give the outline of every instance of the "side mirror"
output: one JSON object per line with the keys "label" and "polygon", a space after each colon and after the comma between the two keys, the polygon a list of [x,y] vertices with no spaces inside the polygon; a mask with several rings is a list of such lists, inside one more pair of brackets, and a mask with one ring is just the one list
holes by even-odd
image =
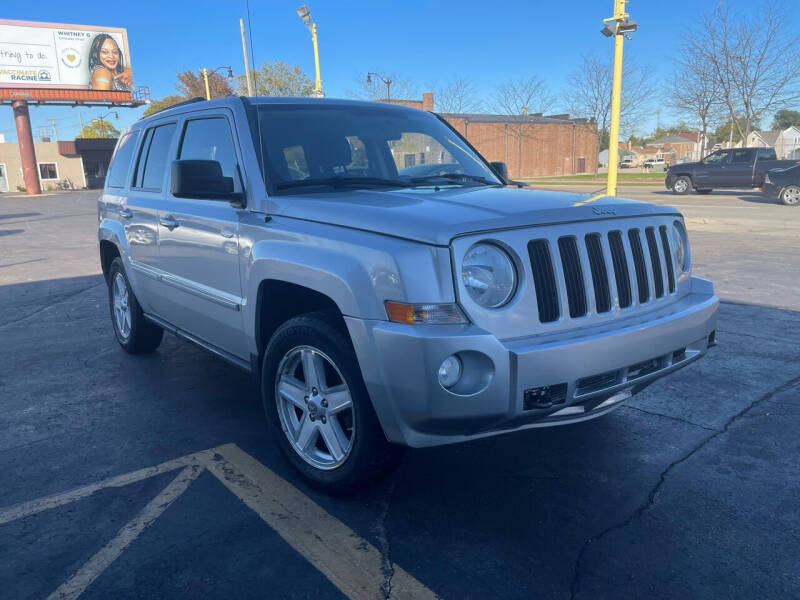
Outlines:
{"label": "side mirror", "polygon": [[232,177],[223,176],[220,162],[211,160],[176,160],[171,163],[171,193],[177,198],[187,198],[221,200],[232,202],[242,201],[242,194],[234,192],[234,181]]}
{"label": "side mirror", "polygon": [[503,180],[508,180],[508,169],[506,163],[501,161],[494,161],[489,164],[498,176],[499,175]]}

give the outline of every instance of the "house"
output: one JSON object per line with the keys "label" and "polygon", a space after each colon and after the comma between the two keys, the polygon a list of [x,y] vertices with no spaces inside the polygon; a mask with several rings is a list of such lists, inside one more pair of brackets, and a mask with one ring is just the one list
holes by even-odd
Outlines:
{"label": "house", "polygon": [[752,131],[747,138],[747,147],[763,147],[768,148],[775,147],[777,140],[781,133],[778,129],[774,131]]}
{"label": "house", "polygon": [[690,160],[694,161],[698,161],[700,160],[710,153],[710,141],[708,135],[701,132],[684,131],[686,132],[678,132],[677,135],[691,140],[693,144],[692,155]]}
{"label": "house", "polygon": [[800,159],[800,127],[796,126],[792,126],[782,131],[775,142],[775,148],[778,159],[784,159],[788,160],[795,159]]}
{"label": "house", "polygon": [[[621,141],[618,151],[618,163],[625,159],[629,159],[633,160],[635,165],[639,162],[638,155],[634,152],[625,148],[623,143]],[[598,166],[603,167],[608,167],[609,161],[609,150],[605,149],[598,154]]]}
{"label": "house", "polygon": [[698,146],[697,138],[692,139],[683,135],[675,134],[669,134],[645,144],[645,148],[656,148],[657,150],[655,158],[662,158],[670,164],[680,162],[690,162],[696,159],[698,152],[697,146]]}

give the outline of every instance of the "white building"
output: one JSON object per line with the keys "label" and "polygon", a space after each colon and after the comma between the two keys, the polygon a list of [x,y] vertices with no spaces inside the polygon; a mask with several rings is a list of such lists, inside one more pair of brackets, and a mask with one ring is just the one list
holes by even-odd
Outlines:
{"label": "white building", "polygon": [[748,135],[746,147],[775,147],[778,139],[782,132],[778,130],[773,131],[753,131]]}
{"label": "white building", "polygon": [[800,127],[793,126],[780,132],[778,138],[775,143],[775,148],[778,159],[800,159]]}

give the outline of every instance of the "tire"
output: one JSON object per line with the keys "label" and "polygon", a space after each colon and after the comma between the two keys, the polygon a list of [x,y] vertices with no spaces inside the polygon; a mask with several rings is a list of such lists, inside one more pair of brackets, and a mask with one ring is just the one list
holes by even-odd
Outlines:
{"label": "tire", "polygon": [[678,194],[686,194],[692,191],[692,183],[690,178],[685,176],[680,176],[674,181],[672,185],[672,189],[673,193]]}
{"label": "tire", "polygon": [[701,195],[706,195],[711,193],[712,191],[712,189],[704,188],[706,189],[697,189],[696,192]]}
{"label": "tire", "polygon": [[109,268],[107,281],[108,285],[109,301],[112,325],[118,342],[125,351],[132,354],[147,353],[154,351],[159,345],[163,337],[163,329],[147,321],[133,292],[123,266],[122,260],[118,256],[112,262]]}
{"label": "tire", "polygon": [[[401,453],[401,448],[389,444],[379,423],[366,389],[348,333],[339,316],[326,312],[316,312],[293,318],[281,325],[269,341],[262,363],[261,392],[264,411],[271,430],[287,459],[311,485],[331,494],[349,493],[391,471]],[[335,394],[339,400],[327,402]]]}
{"label": "tire", "polygon": [[789,206],[796,206],[800,205],[800,186],[796,185],[790,185],[783,189],[780,194],[780,198],[783,204]]}

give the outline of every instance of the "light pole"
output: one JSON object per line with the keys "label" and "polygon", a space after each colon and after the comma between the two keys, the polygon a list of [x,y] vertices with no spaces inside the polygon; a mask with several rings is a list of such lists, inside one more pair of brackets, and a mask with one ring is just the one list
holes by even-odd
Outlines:
{"label": "light pole", "polygon": [[[209,70],[205,68],[201,69],[204,80],[206,96],[206,100],[210,100],[211,98],[208,78]],[[229,66],[223,66],[212,70],[209,72],[214,73],[223,69],[227,69],[227,79],[232,80],[233,76],[232,68]]]}
{"label": "light pole", "polygon": [[97,118],[100,122],[100,129],[101,135],[107,134],[105,127],[105,123],[104,118],[112,114],[118,120],[118,111],[109,111]]}
{"label": "light pole", "polygon": [[317,28],[316,23],[313,22],[310,11],[307,5],[304,4],[297,8],[298,15],[310,31],[313,45],[315,66],[315,82],[314,95],[318,97],[324,97],[321,80],[320,69],[318,45]]}
{"label": "light pole", "polygon": [[379,74],[374,72],[367,73],[366,83],[371,85],[372,81],[371,76],[373,75],[382,81],[386,85],[387,91],[387,101],[390,100],[390,88],[392,81],[390,78],[385,78]]}
{"label": "light pole", "polygon": [[606,193],[589,198],[590,201],[603,196],[615,196],[617,191],[617,178],[619,147],[619,134],[622,82],[623,66],[623,44],[624,38],[631,39],[630,34],[637,30],[637,22],[629,20],[629,16],[625,11],[627,0],[614,0],[614,16],[604,20],[604,26],[601,33],[607,37],[615,37],[611,100],[611,119],[609,137],[609,160]]}

